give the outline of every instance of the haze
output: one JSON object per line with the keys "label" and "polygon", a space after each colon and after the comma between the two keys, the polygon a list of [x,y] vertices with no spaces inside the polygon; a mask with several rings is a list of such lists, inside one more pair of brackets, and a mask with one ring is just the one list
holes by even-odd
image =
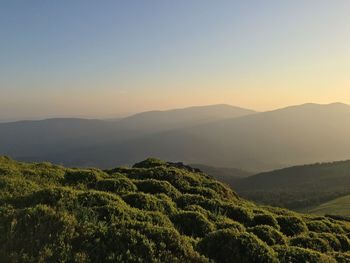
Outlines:
{"label": "haze", "polygon": [[203,0],[181,1],[106,1],[102,3],[94,1],[2,1],[0,5],[0,30],[1,34],[0,49],[0,120],[6,120],[72,116],[76,117],[105,118],[123,116],[141,111],[223,103],[263,111],[306,102],[327,103],[339,101],[350,104],[350,22],[349,18],[350,2],[345,0],[330,1],[322,0],[300,1],[215,1]]}

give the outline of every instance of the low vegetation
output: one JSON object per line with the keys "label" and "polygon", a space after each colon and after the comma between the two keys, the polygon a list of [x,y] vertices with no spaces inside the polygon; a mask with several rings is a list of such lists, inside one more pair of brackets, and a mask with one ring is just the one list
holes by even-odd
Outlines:
{"label": "low vegetation", "polygon": [[350,222],[337,218],[299,214],[285,209],[258,206],[241,198],[226,186],[218,182],[207,175],[187,166],[149,159],[135,165],[131,168],[117,168],[103,171],[96,169],[72,169],[45,163],[18,163],[6,157],[0,157],[0,262],[199,262],[318,262],[350,262]]}
{"label": "low vegetation", "polygon": [[303,211],[307,208],[314,207],[334,199],[350,194],[350,160],[330,163],[318,163],[310,165],[305,165],[292,167],[259,174],[238,180],[235,178],[228,184],[243,197],[264,204],[282,207],[295,210]]}

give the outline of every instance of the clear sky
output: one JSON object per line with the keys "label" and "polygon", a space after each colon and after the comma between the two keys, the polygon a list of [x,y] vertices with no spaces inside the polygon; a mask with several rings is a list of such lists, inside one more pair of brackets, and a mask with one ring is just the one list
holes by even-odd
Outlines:
{"label": "clear sky", "polygon": [[350,0],[240,0],[114,0],[109,1],[69,0],[52,1],[2,0],[0,4],[0,119],[19,119],[61,116],[110,117],[122,114],[154,109],[164,109],[194,105],[225,103],[260,110],[266,110],[294,104],[309,102],[327,103],[338,101],[350,104]]}

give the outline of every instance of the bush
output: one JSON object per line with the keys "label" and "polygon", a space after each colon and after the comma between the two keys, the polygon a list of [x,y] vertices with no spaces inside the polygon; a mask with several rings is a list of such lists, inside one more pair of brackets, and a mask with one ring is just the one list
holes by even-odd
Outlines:
{"label": "bush", "polygon": [[68,170],[65,174],[64,178],[64,182],[70,185],[80,184],[93,185],[99,180],[103,178],[101,178],[102,173],[94,170],[75,170],[71,169],[73,170]]}
{"label": "bush", "polygon": [[139,191],[146,193],[153,194],[157,194],[162,193],[174,198],[178,197],[181,193],[173,186],[168,182],[166,181],[161,181],[153,179],[149,179],[145,180],[141,180],[133,182],[136,184],[136,185]]}
{"label": "bush", "polygon": [[336,261],[329,256],[326,255],[318,252],[307,249],[297,247],[289,246],[278,246],[274,247],[275,250],[278,254],[278,259],[279,259],[281,263],[297,263],[301,262],[316,263],[336,263]]}
{"label": "bush", "polygon": [[318,220],[314,221],[310,221],[306,223],[309,230],[315,232],[319,233],[326,232],[330,232],[330,230],[328,226],[322,221],[321,220]]}
{"label": "bush", "polygon": [[216,225],[216,227],[218,230],[223,229],[227,229],[236,230],[240,232],[244,232],[245,231],[245,227],[240,223],[232,220],[226,217],[222,216],[217,216],[216,221],[215,219]]}
{"label": "bush", "polygon": [[290,240],[290,245],[305,248],[315,250],[321,252],[327,252],[331,250],[328,244],[328,242],[320,238],[316,237],[302,236],[297,236],[299,237],[294,237],[291,239]]}
{"label": "bush", "polygon": [[104,206],[109,205],[113,205],[117,206],[124,207],[126,206],[125,202],[118,196],[108,193],[98,191],[90,190],[89,191],[85,191],[81,193],[79,193],[77,198],[78,200],[78,204],[81,206],[90,208]]}
{"label": "bush", "polygon": [[69,260],[71,253],[71,247],[69,244],[70,240],[75,236],[75,228],[77,223],[74,217],[64,212],[57,212],[53,209],[43,205],[39,205],[32,208],[28,208],[7,216],[7,224],[1,226],[1,234],[6,237],[6,242],[0,245],[2,252],[7,255],[12,261],[22,261],[27,255],[28,261],[39,262],[64,262]]}
{"label": "bush", "polygon": [[302,233],[307,231],[308,230],[306,225],[304,221],[300,218],[295,216],[281,216],[276,218],[280,227],[281,232],[286,235],[289,236],[294,236]]}
{"label": "bush", "polygon": [[328,233],[309,233],[310,237],[315,237],[320,238],[324,240],[328,243],[328,245],[332,250],[337,251],[341,251],[342,249],[342,248],[341,244],[339,240],[334,234]]}
{"label": "bush", "polygon": [[241,233],[231,230],[219,230],[208,235],[199,242],[198,247],[199,251],[211,259],[217,262],[226,263],[236,262],[245,263],[254,263],[277,262],[276,256],[273,250],[269,248],[266,244],[259,240],[255,235],[248,233]]}
{"label": "bush", "polygon": [[202,237],[211,232],[214,230],[214,226],[205,216],[198,212],[188,211],[184,211],[173,215],[171,218],[172,221],[179,232],[189,236],[198,237]]}
{"label": "bush", "polygon": [[339,240],[341,247],[341,251],[350,251],[350,239],[345,235],[341,234],[337,234],[335,235],[338,240]]}
{"label": "bush", "polygon": [[250,228],[248,228],[248,232],[250,232],[254,234],[269,245],[269,246],[278,245],[285,245],[286,243],[286,239],[284,235],[272,227],[267,225],[260,225]]}
{"label": "bush", "polygon": [[133,184],[131,180],[124,178],[119,178],[117,179],[107,179],[101,180],[96,183],[96,189],[102,191],[112,192],[117,193],[122,193],[133,192],[137,190],[137,187]]}
{"label": "bush", "polygon": [[279,229],[278,221],[277,221],[273,215],[267,214],[256,214],[258,215],[254,215],[252,222],[252,226],[262,225],[266,225],[271,226],[277,229]]}
{"label": "bush", "polygon": [[338,263],[349,263],[350,261],[350,253],[342,253],[337,252],[330,254],[336,261]]}
{"label": "bush", "polygon": [[170,213],[175,210],[174,204],[170,198],[165,195],[159,194],[161,195],[154,196],[149,194],[141,193],[131,193],[133,194],[128,194],[123,196],[124,201],[131,206],[142,210],[151,211],[159,211],[165,213]]}
{"label": "bush", "polygon": [[223,208],[227,217],[233,220],[249,226],[251,224],[252,216],[253,218],[252,212],[250,209],[242,206],[230,205],[228,205]]}

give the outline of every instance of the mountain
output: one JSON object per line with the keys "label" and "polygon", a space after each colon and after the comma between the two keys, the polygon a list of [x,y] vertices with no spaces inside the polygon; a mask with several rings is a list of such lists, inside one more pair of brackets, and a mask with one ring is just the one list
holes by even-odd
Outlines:
{"label": "mountain", "polygon": [[342,162],[324,163],[318,163],[310,165],[297,166],[269,172],[262,173],[246,178],[234,182],[234,188],[238,193],[244,197],[261,203],[280,206],[295,209],[305,209],[314,207],[320,204],[333,199],[337,197],[346,195],[350,193],[350,161],[340,161]]}
{"label": "mountain", "polygon": [[[232,167],[254,172],[266,171],[300,164],[350,159],[350,141],[347,136],[350,132],[350,106],[338,103],[325,105],[307,104],[266,112],[258,113],[224,105],[218,105],[160,112],[149,112],[132,116],[118,121],[79,120],[81,127],[72,124],[54,125],[56,119],[41,122],[0,124],[0,154],[6,154],[24,160],[37,161],[46,160],[71,166],[95,166],[104,168],[132,163],[150,156],[188,163],[199,163],[219,167]],[[34,131],[29,125],[35,125]]]}
{"label": "mountain", "polygon": [[173,262],[215,262],[219,263],[234,262],[251,263],[348,262],[350,258],[350,223],[340,218],[299,214],[288,210],[270,207],[262,207],[241,198],[230,189],[209,176],[181,163],[171,163],[149,158],[133,166],[103,170],[93,168],[85,169],[75,169],[44,163],[19,163],[5,157],[0,157],[0,250],[1,262]]}
{"label": "mountain", "polygon": [[255,111],[224,104],[217,104],[219,105],[199,106],[163,111],[152,111],[140,113],[123,119],[118,124],[131,130],[141,130],[143,133],[148,132],[153,132],[165,131],[193,126],[225,119],[230,119],[250,115],[256,113]]}
{"label": "mountain", "polygon": [[[52,119],[37,121],[23,121],[8,123],[0,123],[0,153],[27,160],[53,160],[59,163],[67,163],[78,156],[74,152],[80,152],[83,156],[86,150],[89,155],[89,149],[95,148],[99,148],[122,143],[146,135],[171,129],[179,129],[187,127],[191,125],[200,124],[221,119],[238,117],[256,113],[253,111],[244,109],[237,107],[226,105],[211,105],[209,106],[193,107],[167,111],[147,112],[131,116],[123,119],[109,120],[65,119]],[[108,160],[114,156],[105,156]],[[75,162],[75,164],[80,165],[79,161]],[[102,166],[98,162],[96,166]],[[130,159],[126,161],[130,164]]]}
{"label": "mountain", "polygon": [[[233,167],[255,172],[264,171],[307,163],[324,162],[348,159],[350,155],[350,141],[347,136],[350,132],[350,105],[336,103],[327,105],[308,104],[234,118],[226,119],[188,127],[147,134],[122,141],[78,150],[68,161],[75,165],[88,164],[108,167],[117,161],[121,164],[125,164],[151,156],[175,161],[181,160],[187,163],[203,163],[210,166],[227,167]],[[64,159],[69,153],[64,152],[60,155],[56,155],[51,160],[55,161]],[[82,154],[84,162],[80,161]],[[76,155],[80,159],[75,159]]]}

